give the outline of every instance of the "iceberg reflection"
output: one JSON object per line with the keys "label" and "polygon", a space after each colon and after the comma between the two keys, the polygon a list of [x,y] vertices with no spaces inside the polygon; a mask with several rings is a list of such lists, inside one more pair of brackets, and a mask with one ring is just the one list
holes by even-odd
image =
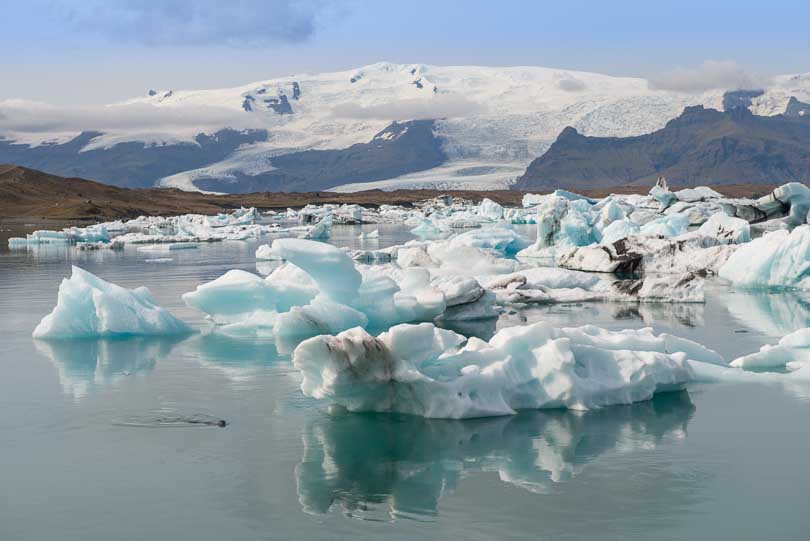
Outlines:
{"label": "iceberg reflection", "polygon": [[213,331],[192,338],[184,344],[184,348],[188,348],[194,358],[204,366],[217,370],[233,381],[244,381],[252,379],[269,365],[279,360],[282,356],[278,353],[275,342],[272,338],[250,337],[236,337]]}
{"label": "iceberg reflection", "polygon": [[128,376],[153,370],[157,363],[168,355],[176,344],[185,337],[138,337],[95,339],[83,339],[59,341],[34,339],[36,349],[51,360],[58,371],[60,383],[65,395],[78,399],[85,397],[95,388],[114,384]]}
{"label": "iceberg reflection", "polygon": [[339,414],[319,419],[308,425],[303,434],[304,454],[295,471],[300,504],[305,512],[321,514],[337,508],[348,515],[376,519],[406,515],[436,515],[441,497],[467,475],[496,471],[500,480],[531,492],[550,493],[555,484],[571,480],[590,463],[609,451],[623,453],[654,448],[663,441],[685,439],[687,425],[695,410],[687,392],[660,394],[650,401],[627,406],[616,406],[583,413],[559,410],[526,411],[514,416],[456,421],[381,414]]}
{"label": "iceberg reflection", "polygon": [[810,292],[797,290],[748,290],[736,288],[723,296],[723,302],[731,316],[742,324],[751,329],[757,330],[767,336],[778,338],[810,325]]}

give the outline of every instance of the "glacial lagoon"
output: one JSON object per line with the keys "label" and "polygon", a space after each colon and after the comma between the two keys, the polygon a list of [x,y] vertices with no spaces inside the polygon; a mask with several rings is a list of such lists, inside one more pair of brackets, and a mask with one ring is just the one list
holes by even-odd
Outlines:
{"label": "glacial lagoon", "polygon": [[[357,414],[338,411],[300,393],[301,376],[273,341],[211,333],[207,320],[182,302],[180,295],[235,268],[266,275],[274,263],[255,261],[255,248],[271,239],[224,241],[158,255],[127,246],[122,250],[81,251],[71,246],[44,245],[9,251],[0,238],[0,308],[2,331],[1,426],[0,537],[39,539],[298,539],[363,538],[578,539],[590,536],[605,539],[803,539],[810,526],[810,518],[801,510],[810,495],[810,432],[810,383],[763,381],[694,384],[679,392],[660,394],[650,401],[583,412],[544,410],[483,419],[441,420],[394,414]],[[705,304],[561,303],[509,311],[493,321],[469,323],[457,331],[487,339],[499,328],[541,321],[564,327],[590,323],[612,330],[648,327],[698,342],[733,360],[810,323],[810,295],[787,291],[748,291],[709,277]],[[72,264],[129,289],[145,285],[159,303],[198,331],[181,337],[41,341],[30,337],[35,325],[53,308],[60,280],[69,275]],[[403,225],[334,226],[329,243],[356,248],[382,248],[414,238]],[[379,239],[359,241],[358,234],[379,229]],[[517,226],[524,235],[534,237],[535,226]]]}

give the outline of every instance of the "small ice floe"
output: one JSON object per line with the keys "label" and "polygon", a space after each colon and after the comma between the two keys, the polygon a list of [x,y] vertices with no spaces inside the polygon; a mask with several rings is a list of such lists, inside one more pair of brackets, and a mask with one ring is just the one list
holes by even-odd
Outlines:
{"label": "small ice floe", "polygon": [[362,241],[363,240],[370,240],[379,239],[379,230],[376,229],[368,233],[361,232],[358,236],[358,239]]}
{"label": "small ice floe", "polygon": [[191,242],[182,242],[180,243],[165,243],[138,247],[137,250],[141,252],[163,252],[194,249],[199,248],[198,244]]}

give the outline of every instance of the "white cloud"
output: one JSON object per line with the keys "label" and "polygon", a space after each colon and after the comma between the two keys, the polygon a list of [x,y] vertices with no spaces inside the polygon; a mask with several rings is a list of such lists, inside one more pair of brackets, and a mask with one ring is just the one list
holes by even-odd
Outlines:
{"label": "white cloud", "polygon": [[364,107],[349,102],[337,105],[332,110],[332,114],[337,117],[364,119],[409,120],[450,118],[467,115],[479,111],[482,106],[461,96],[446,94],[437,94],[425,99],[408,99],[377,105]]}
{"label": "white cloud", "polygon": [[700,66],[693,68],[685,68],[679,67],[649,79],[650,88],[687,93],[698,93],[710,90],[749,90],[762,89],[767,86],[768,82],[766,78],[750,74],[735,62],[730,60],[706,60]]}
{"label": "white cloud", "polygon": [[0,100],[0,132],[31,133],[95,131],[108,132],[133,131],[155,131],[172,132],[180,130],[185,131],[212,133],[226,126],[236,129],[261,128],[261,119],[255,115],[223,108],[207,107],[160,108],[147,104],[93,108],[56,107],[45,103],[22,100]]}

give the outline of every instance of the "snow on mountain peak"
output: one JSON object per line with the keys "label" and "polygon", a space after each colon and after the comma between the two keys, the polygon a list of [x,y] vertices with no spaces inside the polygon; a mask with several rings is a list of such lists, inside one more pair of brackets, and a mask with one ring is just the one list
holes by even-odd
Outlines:
{"label": "snow on mountain peak", "polygon": [[[221,164],[225,171],[257,172],[271,169],[269,157],[303,149],[338,149],[370,141],[394,121],[432,118],[450,164],[458,162],[460,172],[469,166],[510,170],[522,168],[545,151],[563,129],[570,125],[585,136],[624,136],[644,134],[661,128],[690,104],[722,109],[723,90],[714,90],[695,95],[652,88],[646,79],[540,67],[441,66],[379,62],[354,69],[320,74],[300,73],[230,88],[203,90],[160,90],[104,108],[105,125],[96,129],[104,133],[91,142],[95,148],[126,141],[160,142],[193,140],[200,132],[213,133],[218,128],[268,130],[267,140],[248,145]],[[810,74],[775,77],[771,87],[752,101],[752,111],[758,114],[782,113],[790,96],[810,101]],[[444,186],[462,185],[469,180],[443,169],[439,181]],[[166,182],[188,188],[196,173],[192,171]],[[513,179],[495,175],[495,183],[502,187]],[[11,133],[12,138],[31,141],[31,134]],[[46,129],[38,129],[38,138],[50,139]],[[148,126],[131,118],[150,118]],[[60,125],[59,133],[71,131]]]}

